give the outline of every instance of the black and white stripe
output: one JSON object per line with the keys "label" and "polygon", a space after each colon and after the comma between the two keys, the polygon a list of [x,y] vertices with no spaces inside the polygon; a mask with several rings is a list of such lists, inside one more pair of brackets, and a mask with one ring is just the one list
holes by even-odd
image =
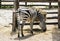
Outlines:
{"label": "black and white stripe", "polygon": [[27,21],[28,19],[31,15],[29,11],[29,9],[20,9],[19,12],[18,16],[18,20],[19,22],[21,21],[24,22],[22,21]]}
{"label": "black and white stripe", "polygon": [[[43,15],[39,13],[34,9],[28,9],[24,8],[26,9],[21,9],[17,12],[19,12],[18,15],[18,36],[21,37],[19,35],[20,31],[19,33],[20,30],[19,29],[21,28],[21,35],[24,36],[23,31],[23,27],[26,21],[31,18],[30,25],[31,29],[31,33],[33,36],[33,24],[34,22],[37,18],[38,16],[40,23],[39,21],[39,26],[41,26],[42,31],[46,31],[46,26],[45,21]],[[19,24],[22,23],[22,25]]]}

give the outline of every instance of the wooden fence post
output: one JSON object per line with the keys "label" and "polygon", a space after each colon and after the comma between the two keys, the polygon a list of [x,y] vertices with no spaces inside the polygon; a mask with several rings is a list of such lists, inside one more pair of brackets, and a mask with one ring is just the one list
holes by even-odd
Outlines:
{"label": "wooden fence post", "polygon": [[1,0],[0,1],[0,9],[1,7]]}
{"label": "wooden fence post", "polygon": [[25,6],[27,6],[27,2],[25,2]]}
{"label": "wooden fence post", "polygon": [[15,0],[14,2],[14,6],[15,12],[19,7],[19,0]]}
{"label": "wooden fence post", "polygon": [[51,5],[51,1],[49,1],[49,10],[52,6]]}
{"label": "wooden fence post", "polygon": [[17,13],[13,12],[12,24],[12,31],[15,32],[16,32],[16,15],[15,14]]}
{"label": "wooden fence post", "polygon": [[19,7],[19,0],[15,0],[14,3],[14,9],[12,21],[13,25],[12,26],[12,32],[15,32],[17,27],[17,20],[16,11]]}
{"label": "wooden fence post", "polygon": [[60,28],[60,0],[58,0],[58,28]]}

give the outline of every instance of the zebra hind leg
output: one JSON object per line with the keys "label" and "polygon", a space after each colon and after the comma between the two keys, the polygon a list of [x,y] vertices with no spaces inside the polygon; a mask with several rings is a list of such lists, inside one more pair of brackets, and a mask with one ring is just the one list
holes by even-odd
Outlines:
{"label": "zebra hind leg", "polygon": [[23,31],[23,27],[25,23],[25,21],[23,21],[21,27],[21,34],[23,38],[24,36]]}
{"label": "zebra hind leg", "polygon": [[18,38],[20,38],[20,25],[18,25]]}
{"label": "zebra hind leg", "polygon": [[22,37],[24,37],[23,30],[23,24],[21,27],[21,33]]}
{"label": "zebra hind leg", "polygon": [[33,34],[33,22],[30,22],[31,32],[32,36]]}

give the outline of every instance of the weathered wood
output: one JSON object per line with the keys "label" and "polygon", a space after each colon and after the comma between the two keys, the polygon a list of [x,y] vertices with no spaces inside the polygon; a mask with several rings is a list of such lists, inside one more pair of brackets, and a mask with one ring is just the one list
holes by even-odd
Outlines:
{"label": "weathered wood", "polygon": [[59,0],[18,0],[21,2],[49,2],[49,1],[53,2],[57,2]]}
{"label": "weathered wood", "polygon": [[16,30],[16,16],[15,18],[16,15],[15,14],[17,13],[13,12],[13,16],[12,21],[13,19],[12,24],[12,31],[15,32]]}
{"label": "weathered wood", "polygon": [[27,6],[27,2],[25,2],[25,6]]}
{"label": "weathered wood", "polygon": [[[13,6],[13,4],[0,4],[3,6]],[[48,6],[50,5],[46,5],[42,4],[43,5],[27,5],[28,6]],[[21,6],[27,6],[25,5],[27,4],[23,5],[18,5]],[[52,4],[51,6],[53,6]]]}
{"label": "weathered wood", "polygon": [[60,0],[58,0],[58,28],[60,28]]}
{"label": "weathered wood", "polygon": [[51,7],[51,0],[49,3],[49,10]]}
{"label": "weathered wood", "polygon": [[47,19],[58,19],[58,17],[54,16],[56,17],[47,17]]}
{"label": "weathered wood", "polygon": [[[48,25],[54,25],[59,23],[57,22],[54,22],[50,23],[45,23]],[[33,23],[33,25],[39,25],[39,23]],[[25,25],[30,25],[30,23],[25,23]],[[21,23],[20,25],[22,25]]]}
{"label": "weathered wood", "polygon": [[58,12],[47,12],[47,14],[58,14]]}
{"label": "weathered wood", "polygon": [[[45,6],[50,7],[49,5],[43,5],[45,4],[41,5],[20,5],[19,3],[19,6]],[[13,6],[13,4],[1,4],[1,6]],[[59,6],[51,5],[51,7],[54,7],[52,6],[57,7]],[[44,8],[48,9],[46,7]]]}
{"label": "weathered wood", "polygon": [[[58,0],[18,0],[21,2],[50,2],[48,1],[54,2],[58,2]],[[14,0],[1,0],[6,2],[10,1],[8,2],[14,2]]]}
{"label": "weathered wood", "polygon": [[1,0],[0,1],[0,9],[1,7]]}
{"label": "weathered wood", "polygon": [[16,12],[19,7],[19,2],[20,1],[16,0],[14,2],[14,8],[13,17],[12,21],[13,19],[12,31],[16,31],[17,25],[17,16],[15,12]]}
{"label": "weathered wood", "polygon": [[15,12],[19,7],[19,2],[20,1],[16,0],[14,2],[14,6]]}

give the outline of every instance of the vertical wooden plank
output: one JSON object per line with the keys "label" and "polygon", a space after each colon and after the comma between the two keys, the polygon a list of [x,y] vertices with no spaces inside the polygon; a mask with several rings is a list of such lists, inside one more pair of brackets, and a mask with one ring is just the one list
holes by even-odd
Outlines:
{"label": "vertical wooden plank", "polygon": [[49,10],[52,6],[51,5],[51,1],[49,1]]}
{"label": "vertical wooden plank", "polygon": [[15,0],[14,2],[14,6],[15,12],[19,7],[19,0]]}
{"label": "vertical wooden plank", "polygon": [[27,2],[25,2],[25,6],[27,6]]}
{"label": "vertical wooden plank", "polygon": [[19,0],[14,0],[14,9],[13,13],[12,24],[13,22],[12,28],[12,32],[15,32],[17,27],[17,20],[16,11],[19,7]]}
{"label": "vertical wooden plank", "polygon": [[16,19],[15,15],[16,16],[15,14],[17,13],[13,12],[13,14],[12,18],[13,16],[12,21],[13,25],[12,26],[12,32],[16,32],[16,21],[15,23]]}
{"label": "vertical wooden plank", "polygon": [[1,7],[1,0],[0,1],[0,9]]}
{"label": "vertical wooden plank", "polygon": [[60,0],[58,0],[58,28],[60,28]]}

